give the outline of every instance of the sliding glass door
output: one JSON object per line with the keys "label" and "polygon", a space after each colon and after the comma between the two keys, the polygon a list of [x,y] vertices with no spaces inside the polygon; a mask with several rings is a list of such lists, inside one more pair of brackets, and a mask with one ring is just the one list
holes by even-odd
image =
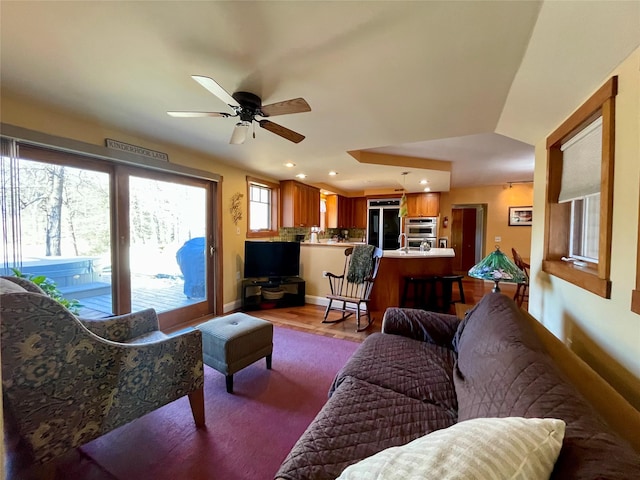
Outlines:
{"label": "sliding glass door", "polygon": [[207,202],[207,191],[204,186],[185,184],[130,175],[129,180],[129,280],[131,287],[131,302],[133,311],[154,307],[159,313],[207,301],[207,261],[210,257],[206,242],[207,224],[206,210]]}
{"label": "sliding glass door", "polygon": [[122,166],[86,157],[27,146],[21,148],[13,160],[4,155],[6,143],[3,138],[2,175],[2,194],[4,241],[2,274],[13,274],[13,268],[22,275],[53,283],[63,297],[70,301],[81,317],[100,318],[153,307],[159,314],[161,326],[172,327],[193,318],[215,312],[214,221],[216,182],[169,173]]}
{"label": "sliding glass door", "polygon": [[[74,310],[90,317],[103,317],[113,314],[111,295],[111,228],[110,173],[68,166],[21,159],[15,164],[15,179],[19,179],[19,183],[15,183],[13,193],[17,208],[13,212],[3,211],[3,217],[10,221],[19,241],[3,244],[4,255],[13,259],[2,274],[12,275],[16,273],[55,285],[59,292],[64,298],[73,300]],[[3,193],[8,194],[10,189],[4,188]]]}

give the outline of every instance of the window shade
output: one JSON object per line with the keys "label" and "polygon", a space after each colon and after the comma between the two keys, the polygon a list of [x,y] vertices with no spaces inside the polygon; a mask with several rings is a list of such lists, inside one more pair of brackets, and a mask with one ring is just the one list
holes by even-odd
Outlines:
{"label": "window shade", "polygon": [[562,203],[595,194],[600,192],[602,155],[602,117],[599,117],[568,142],[562,145],[563,159],[561,186],[558,202]]}

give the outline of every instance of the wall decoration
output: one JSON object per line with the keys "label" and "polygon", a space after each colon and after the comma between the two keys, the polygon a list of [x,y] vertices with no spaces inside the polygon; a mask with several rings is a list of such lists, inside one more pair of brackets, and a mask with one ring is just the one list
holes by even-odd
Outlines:
{"label": "wall decoration", "polygon": [[508,226],[532,226],[532,206],[519,206],[517,207],[509,207],[509,213]]}
{"label": "wall decoration", "polygon": [[105,142],[106,147],[111,149],[143,156],[152,159],[165,161],[169,162],[169,156],[165,153],[156,151],[139,146],[134,145],[130,144],[107,138],[106,137]]}
{"label": "wall decoration", "polygon": [[230,212],[232,216],[232,220],[236,226],[241,219],[243,215],[242,211],[242,207],[241,200],[244,196],[241,192],[237,192],[232,195],[231,199],[231,203]]}
{"label": "wall decoration", "polygon": [[448,248],[448,239],[447,237],[443,237],[438,239],[438,248]]}

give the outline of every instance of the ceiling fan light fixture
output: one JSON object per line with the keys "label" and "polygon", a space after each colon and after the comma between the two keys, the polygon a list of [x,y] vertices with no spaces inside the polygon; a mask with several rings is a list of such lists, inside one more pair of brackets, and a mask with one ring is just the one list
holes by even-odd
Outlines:
{"label": "ceiling fan light fixture", "polygon": [[215,96],[227,104],[234,113],[216,112],[184,112],[176,111],[166,112],[171,116],[188,118],[195,117],[238,117],[242,121],[237,124],[230,140],[230,144],[242,144],[246,139],[249,127],[254,124],[253,138],[255,138],[255,121],[262,128],[294,143],[300,143],[306,136],[266,119],[257,120],[255,116],[266,117],[311,111],[310,105],[302,98],[296,98],[274,103],[267,105],[262,105],[262,100],[258,95],[244,91],[238,91],[231,95],[219,84],[211,78],[200,75],[192,75],[193,79]]}
{"label": "ceiling fan light fixture", "polygon": [[230,140],[230,144],[243,144],[247,138],[247,134],[251,124],[251,122],[246,121],[242,121],[237,123],[234,130]]}

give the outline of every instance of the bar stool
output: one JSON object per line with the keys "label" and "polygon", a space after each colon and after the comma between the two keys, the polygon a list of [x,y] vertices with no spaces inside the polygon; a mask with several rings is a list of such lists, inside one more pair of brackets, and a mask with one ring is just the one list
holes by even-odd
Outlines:
{"label": "bar stool", "polygon": [[[442,307],[441,311],[444,313],[450,313],[451,307],[456,303],[466,303],[464,293],[462,280],[464,276],[462,275],[447,275],[439,277],[440,282],[442,282]],[[453,301],[452,297],[453,283],[457,283],[458,288],[459,298]]]}
{"label": "bar stool", "polygon": [[[411,307],[426,310],[437,310],[438,304],[437,285],[439,278],[438,276],[403,276],[404,284],[400,305],[402,307]],[[412,296],[409,296],[410,287],[412,291]],[[427,295],[427,289],[429,290]]]}

